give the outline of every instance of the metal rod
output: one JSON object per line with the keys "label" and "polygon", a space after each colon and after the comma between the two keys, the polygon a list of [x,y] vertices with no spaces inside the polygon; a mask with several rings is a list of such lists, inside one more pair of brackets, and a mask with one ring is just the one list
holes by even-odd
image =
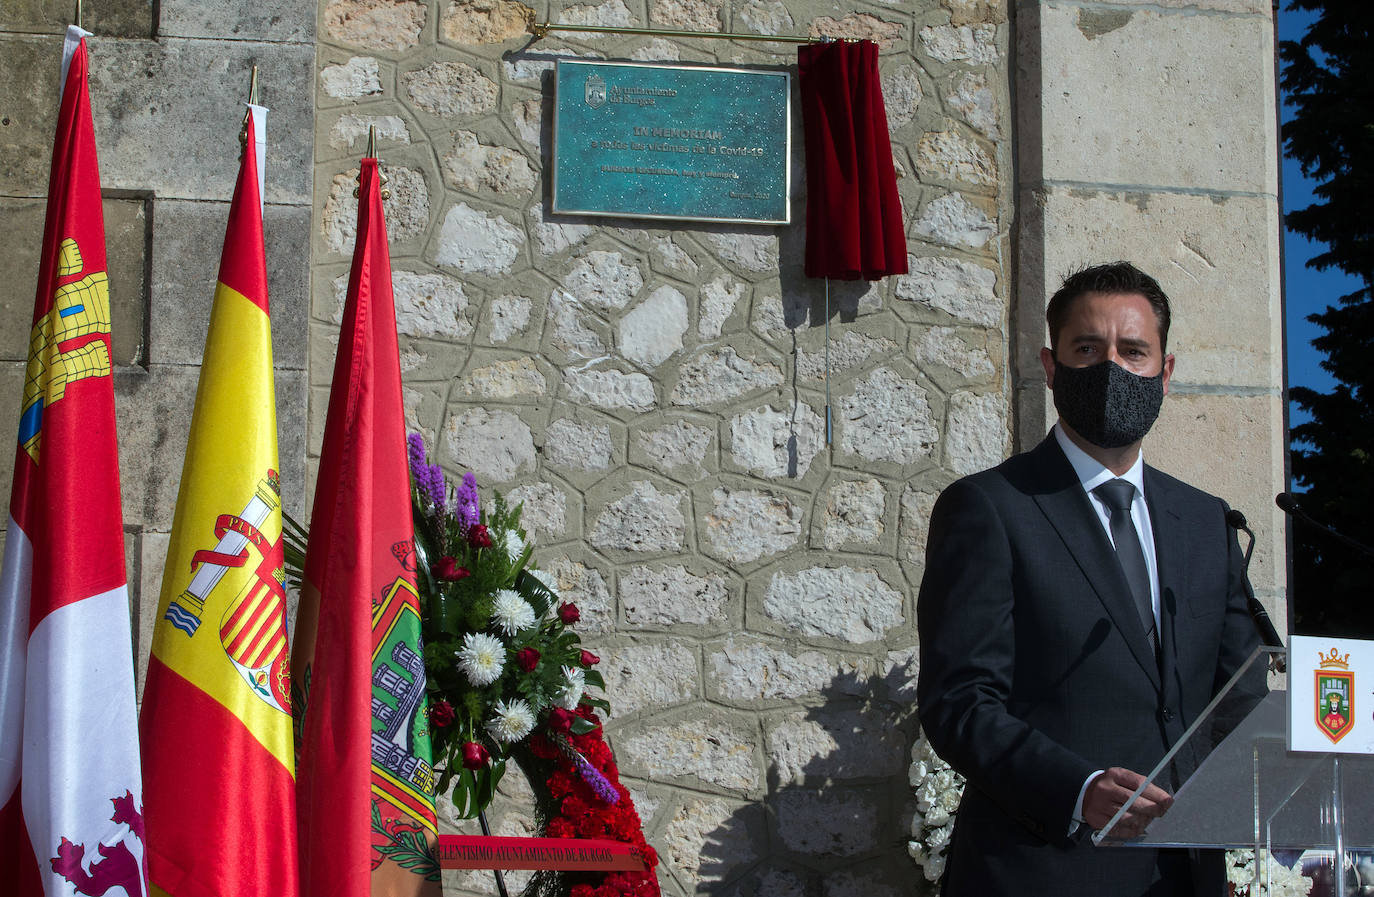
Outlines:
{"label": "metal rod", "polygon": [[[509,897],[502,873],[499,869],[493,869],[498,891],[499,897]],[[484,811],[479,811],[478,818],[483,835],[487,837],[491,837],[491,831]]]}
{"label": "metal rod", "polygon": [[82,0],[76,0],[75,15],[75,21],[74,23],[77,28],[84,30],[83,25],[83,5]]}
{"label": "metal rod", "polygon": [[376,132],[375,125],[369,125],[367,149],[366,148],[365,158],[376,158]]}
{"label": "metal rod", "polygon": [[563,24],[546,22],[542,23],[531,22],[527,28],[536,40],[544,39],[552,31],[599,33],[625,35],[643,35],[684,39],[718,39],[806,44],[829,41],[834,38],[790,35],[763,35],[750,33],[706,32],[661,29]]}
{"label": "metal rod", "polygon": [[[249,105],[256,105],[258,100],[258,67],[255,65],[251,67],[249,96],[247,101]],[[251,114],[251,110],[245,110],[239,137],[241,146],[245,148],[251,136],[249,132],[249,126]]]}
{"label": "metal rod", "polygon": [[830,387],[830,302],[829,279],[827,275],[825,279],[825,366],[825,441],[827,446],[831,445],[833,432]]}

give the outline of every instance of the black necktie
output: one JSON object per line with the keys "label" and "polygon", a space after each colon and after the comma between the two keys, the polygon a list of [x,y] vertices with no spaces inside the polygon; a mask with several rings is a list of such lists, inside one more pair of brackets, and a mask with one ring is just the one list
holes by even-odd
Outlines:
{"label": "black necktie", "polygon": [[1136,603],[1142,622],[1151,644],[1158,650],[1149,573],[1138,534],[1131,516],[1131,506],[1136,490],[1134,484],[1122,479],[1113,479],[1098,486],[1093,491],[1104,503],[1110,512],[1109,524],[1116,555]]}

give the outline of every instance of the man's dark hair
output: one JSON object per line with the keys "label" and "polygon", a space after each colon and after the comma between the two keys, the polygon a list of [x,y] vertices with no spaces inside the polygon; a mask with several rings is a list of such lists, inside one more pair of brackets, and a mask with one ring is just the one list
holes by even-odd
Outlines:
{"label": "man's dark hair", "polygon": [[1167,353],[1167,340],[1171,317],[1169,299],[1156,280],[1125,260],[1085,268],[1069,275],[1051,298],[1046,309],[1046,317],[1049,329],[1051,349],[1057,351],[1058,336],[1071,307],[1079,297],[1092,293],[1117,294],[1142,294],[1152,307],[1158,322],[1161,342],[1161,351]]}

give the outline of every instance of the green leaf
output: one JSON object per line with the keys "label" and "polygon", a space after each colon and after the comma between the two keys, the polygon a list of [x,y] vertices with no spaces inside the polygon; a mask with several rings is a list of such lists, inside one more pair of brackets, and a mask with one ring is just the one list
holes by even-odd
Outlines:
{"label": "green leaf", "polygon": [[571,725],[571,732],[575,735],[583,735],[595,731],[598,727],[596,724],[581,717],[575,717]]}

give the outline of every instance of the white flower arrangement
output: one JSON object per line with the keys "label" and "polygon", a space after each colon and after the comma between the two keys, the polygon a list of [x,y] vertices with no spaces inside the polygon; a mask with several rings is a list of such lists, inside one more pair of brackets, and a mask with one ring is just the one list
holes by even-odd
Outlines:
{"label": "white flower arrangement", "polygon": [[461,648],[456,652],[460,666],[472,684],[479,687],[488,685],[499,678],[504,668],[505,654],[505,646],[500,640],[493,636],[483,633],[468,633],[465,637]]}
{"label": "white flower arrangement", "polygon": [[499,589],[494,596],[492,620],[505,635],[512,636],[518,632],[532,627],[538,622],[533,608],[520,594],[511,589]]}
{"label": "white flower arrangement", "polygon": [[529,545],[517,530],[512,529],[505,532],[502,539],[503,547],[509,561],[513,564],[518,561]]}
{"label": "white flower arrangement", "polygon": [[585,689],[585,673],[583,669],[565,666],[561,669],[565,677],[566,683],[555,698],[555,703],[567,710],[572,710],[576,708],[581,700]]}
{"label": "white flower arrangement", "polygon": [[1260,851],[1261,861],[1270,869],[1268,886],[1262,884],[1258,895],[1252,893],[1256,859],[1254,850],[1229,850],[1226,854],[1227,877],[1235,897],[1307,897],[1314,883],[1311,879],[1303,876],[1300,861],[1290,868],[1276,861],[1271,862],[1271,856],[1268,851]]}
{"label": "white flower arrangement", "polygon": [[504,744],[516,743],[525,738],[532,730],[535,724],[534,715],[530,705],[521,699],[517,698],[510,701],[497,701],[494,709],[495,717],[487,723],[486,729],[494,739]]}
{"label": "white flower arrangement", "polygon": [[944,871],[946,860],[944,853],[952,834],[955,815],[963,794],[964,780],[946,763],[936,755],[922,731],[912,749],[912,761],[909,771],[909,781],[915,792],[917,809],[912,822],[911,839],[908,843],[908,853],[921,868],[926,879],[932,882],[939,881]]}

